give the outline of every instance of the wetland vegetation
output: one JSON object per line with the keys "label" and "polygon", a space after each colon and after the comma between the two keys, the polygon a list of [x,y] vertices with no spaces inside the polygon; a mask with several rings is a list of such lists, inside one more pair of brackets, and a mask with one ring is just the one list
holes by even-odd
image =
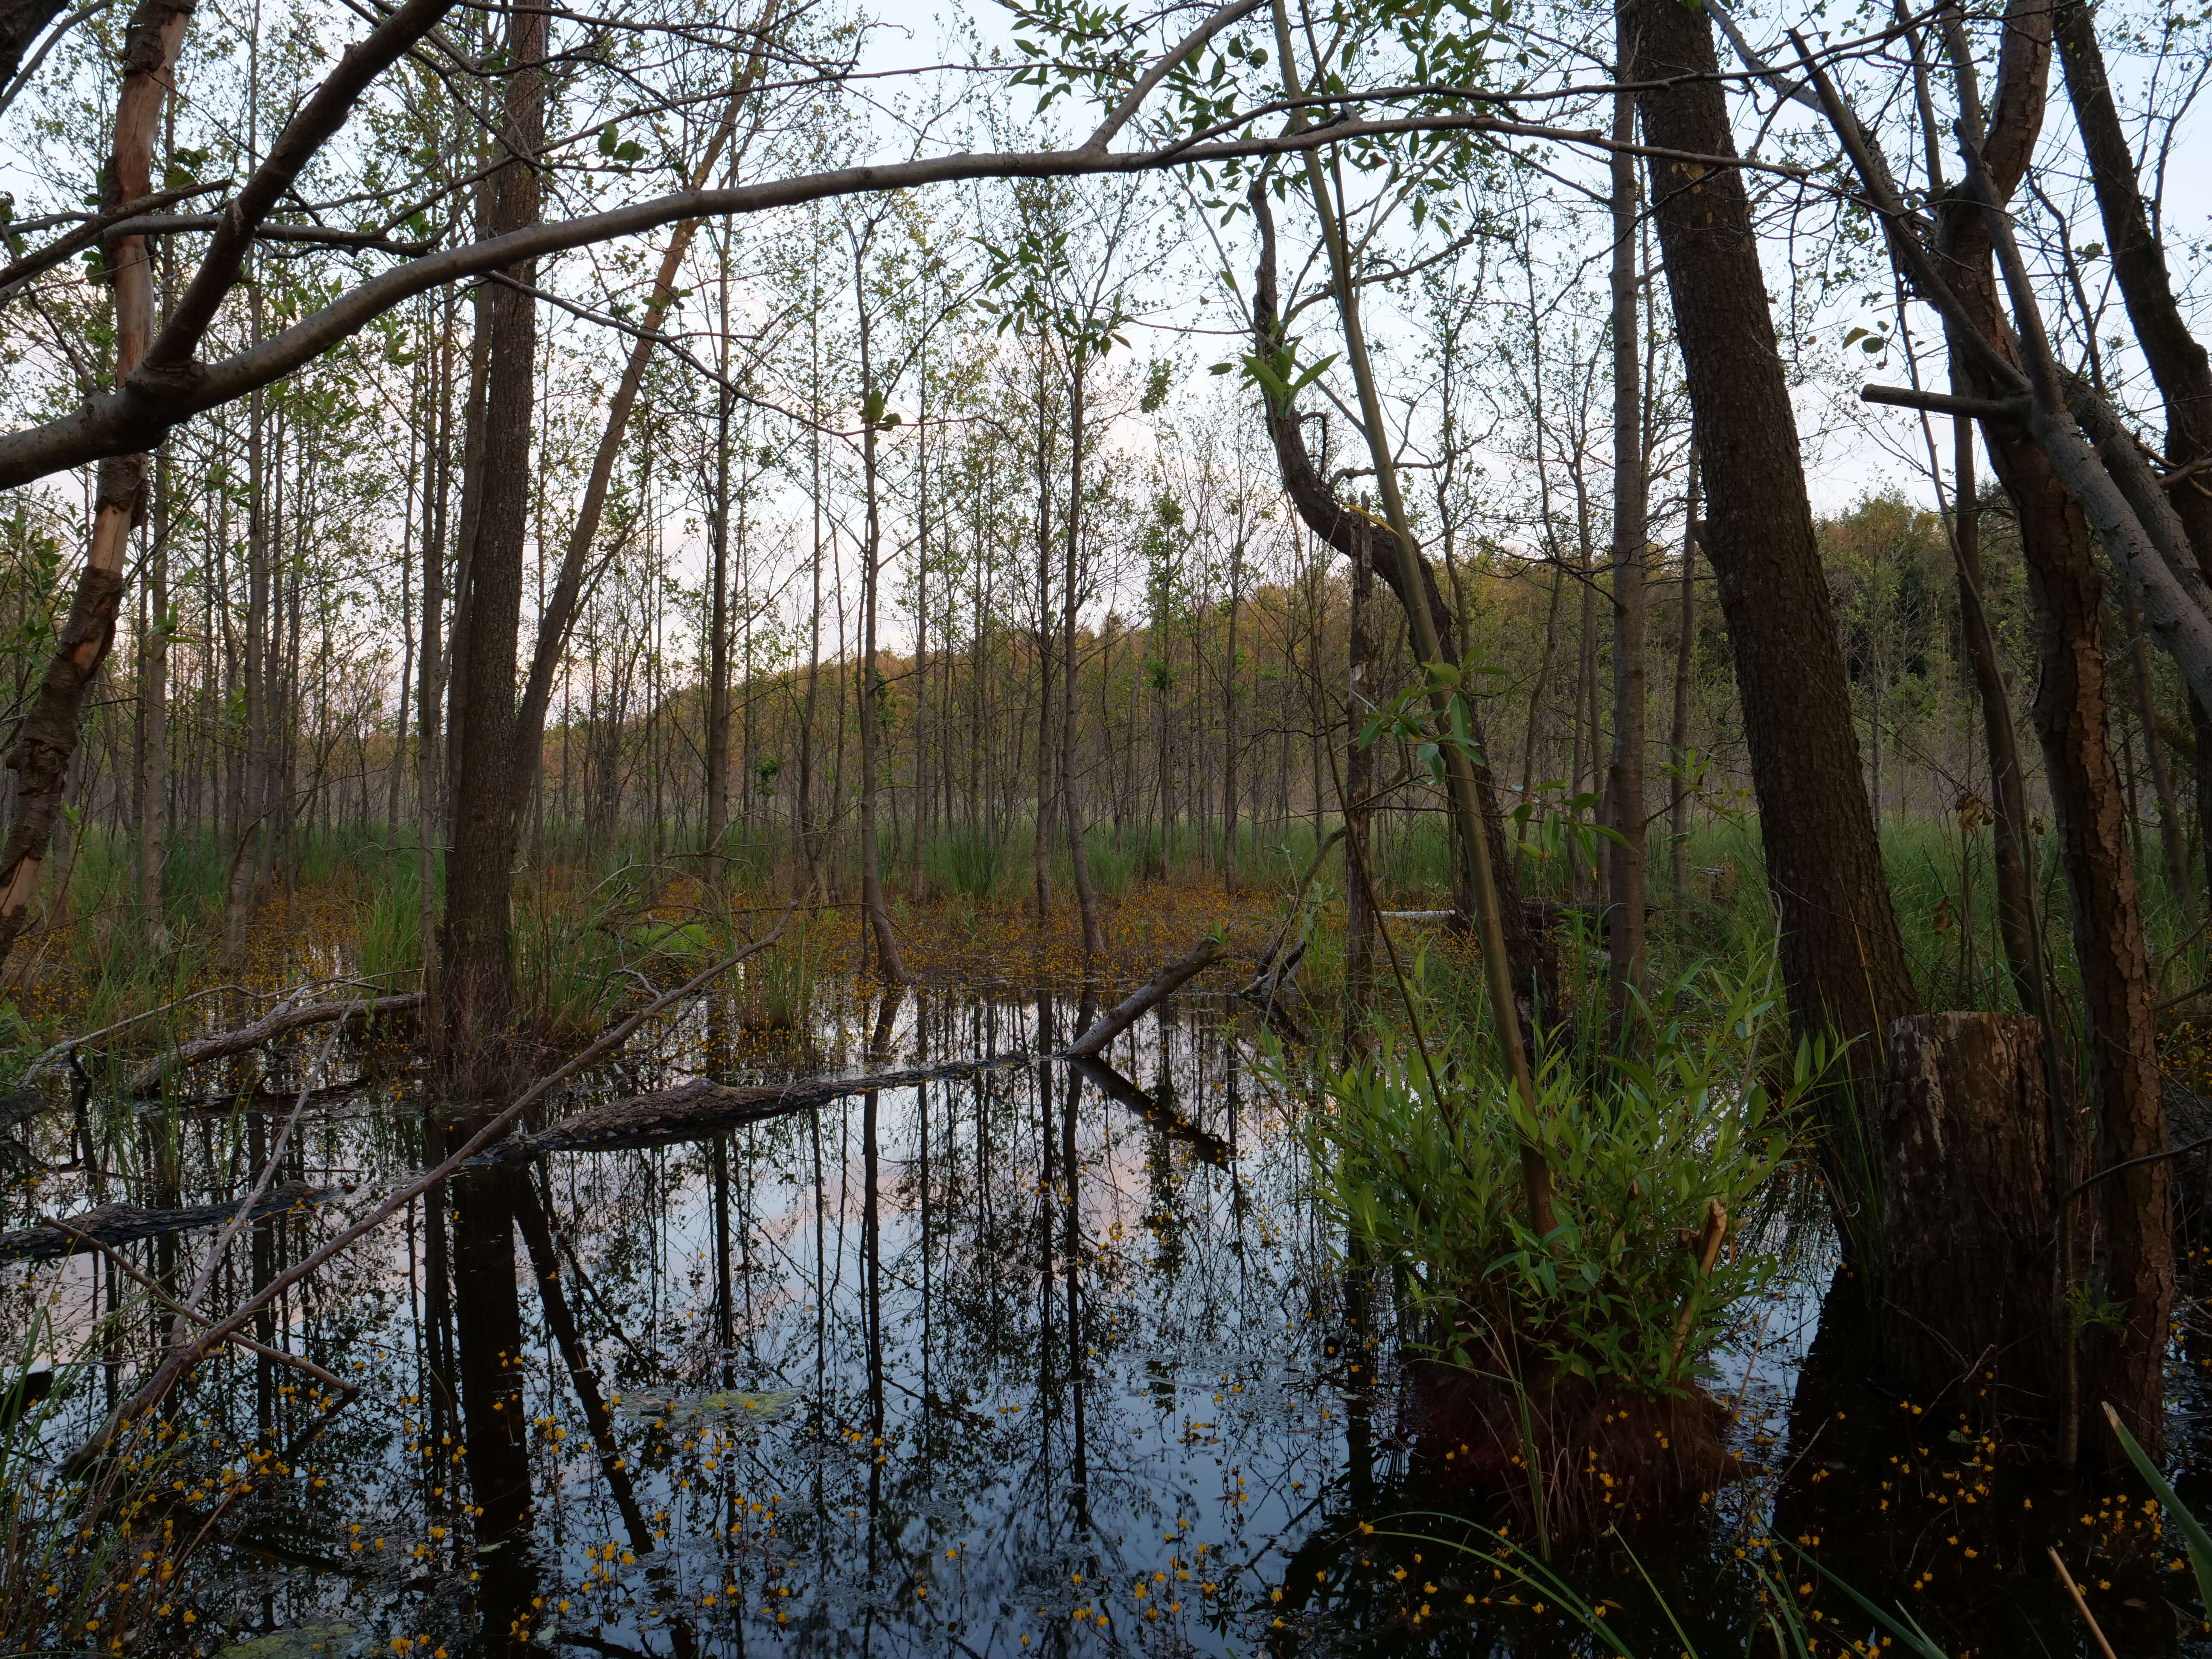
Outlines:
{"label": "wetland vegetation", "polygon": [[2125,0],[1749,13],[1674,0],[1188,0],[1140,12],[1019,0],[930,19],[807,2],[236,6],[1,0],[0,645],[9,688],[0,916],[0,1654],[459,1659],[524,1655],[2106,1655],[2212,1653],[2203,1192],[2212,1133],[2212,403],[2200,294],[2204,18]]}

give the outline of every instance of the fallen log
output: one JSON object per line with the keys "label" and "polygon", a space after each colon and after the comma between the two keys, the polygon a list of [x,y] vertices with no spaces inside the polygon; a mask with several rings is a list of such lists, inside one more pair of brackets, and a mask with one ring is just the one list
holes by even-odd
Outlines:
{"label": "fallen log", "polygon": [[[515,1134],[483,1149],[467,1161],[472,1166],[523,1164],[557,1152],[635,1150],[690,1142],[848,1097],[1051,1060],[1096,1062],[1097,1051],[1222,955],[1221,942],[1209,938],[1094,1024],[1073,1045],[1059,1054],[1039,1056],[1018,1053],[842,1079],[813,1079],[784,1085],[729,1085],[703,1077],[594,1106],[535,1133]],[[1122,1093],[1101,1080],[1101,1090],[1118,1099],[1146,1097],[1108,1068]],[[1148,1101],[1139,1110],[1160,1109]]]}
{"label": "fallen log", "polygon": [[[0,1261],[57,1259],[89,1250],[97,1245],[118,1246],[153,1237],[222,1224],[237,1212],[236,1202],[153,1211],[128,1204],[106,1204],[71,1217],[0,1235]],[[303,1183],[289,1183],[271,1188],[250,1211],[253,1218],[304,1211],[340,1193],[341,1188],[313,1188]]]}
{"label": "fallen log", "polygon": [[0,1133],[9,1132],[48,1110],[55,1103],[38,1088],[24,1088],[0,1098]]}
{"label": "fallen log", "polygon": [[323,1023],[413,1012],[421,1006],[423,994],[419,991],[386,996],[280,1006],[250,1025],[189,1042],[141,1067],[128,1085],[130,1095],[143,1097],[159,1094],[172,1078],[185,1068],[248,1051],[290,1031]]}
{"label": "fallen log", "polygon": [[690,1142],[841,1098],[1036,1062],[1035,1055],[1011,1054],[850,1078],[767,1085],[726,1085],[705,1078],[597,1105],[535,1133],[517,1135],[495,1144],[468,1160],[469,1166],[523,1164],[557,1152],[633,1150]]}
{"label": "fallen log", "polygon": [[1097,1058],[1109,1042],[1119,1036],[1146,1012],[1171,995],[1222,956],[1224,946],[1220,939],[1208,937],[1188,954],[1163,969],[1153,980],[1105,1014],[1065,1050],[1062,1057],[1072,1060]]}

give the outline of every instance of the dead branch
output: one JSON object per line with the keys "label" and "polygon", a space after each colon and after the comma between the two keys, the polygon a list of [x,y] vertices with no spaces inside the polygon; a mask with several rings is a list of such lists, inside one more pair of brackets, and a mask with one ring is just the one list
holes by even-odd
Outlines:
{"label": "dead branch", "polygon": [[1127,1030],[1136,1020],[1170,996],[1223,955],[1223,941],[1209,936],[1189,953],[1163,969],[1154,979],[1108,1012],[1065,1050],[1062,1057],[1072,1060],[1097,1058],[1107,1044]]}
{"label": "dead branch", "polygon": [[416,1011],[422,1003],[422,994],[419,991],[380,997],[279,1007],[248,1026],[181,1044],[173,1051],[142,1066],[131,1080],[129,1093],[143,1097],[158,1094],[174,1074],[184,1068],[249,1051],[280,1036],[307,1026],[362,1016],[373,1017]]}
{"label": "dead branch", "polygon": [[1010,1054],[840,1079],[811,1080],[783,1085],[731,1086],[698,1077],[672,1087],[618,1099],[588,1109],[537,1133],[511,1137],[470,1160],[473,1165],[524,1164],[557,1152],[599,1152],[641,1149],[693,1140],[845,1097],[1030,1063],[1037,1057],[1024,1054]]}
{"label": "dead branch", "polygon": [[[78,1254],[99,1245],[117,1246],[165,1235],[220,1225],[237,1213],[237,1205],[228,1203],[156,1210],[120,1203],[100,1206],[71,1217],[0,1234],[0,1261],[50,1260]],[[271,1188],[252,1206],[250,1219],[302,1212],[336,1195],[341,1188],[313,1188],[303,1183],[289,1183]]]}
{"label": "dead branch", "polygon": [[82,1471],[106,1453],[120,1425],[150,1411],[212,1346],[251,1322],[260,1310],[370,1231],[382,1225],[438,1182],[449,1178],[480,1152],[507,1134],[528,1109],[578,1072],[621,1046],[645,1021],[777,941],[798,906],[787,907],[774,928],[766,935],[706,968],[689,980],[635,1012],[586,1048],[530,1085],[440,1164],[395,1185],[359,1217],[252,1294],[196,1344],[171,1352],[152,1375],[67,1462],[71,1470]]}
{"label": "dead branch", "polygon": [[1195,1124],[1145,1091],[1103,1060],[1069,1056],[1067,1064],[1109,1098],[1133,1111],[1171,1138],[1183,1140],[1193,1146],[1205,1161],[1225,1168],[1231,1159],[1229,1143]]}

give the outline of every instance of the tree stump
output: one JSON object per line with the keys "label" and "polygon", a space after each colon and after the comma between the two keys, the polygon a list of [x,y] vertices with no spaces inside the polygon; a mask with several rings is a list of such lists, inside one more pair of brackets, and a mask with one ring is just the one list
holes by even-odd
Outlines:
{"label": "tree stump", "polygon": [[1879,1211],[1865,1231],[1879,1349],[1890,1379],[1923,1408],[1938,1403],[1982,1419],[1999,1415],[2051,1419],[2061,1408],[2062,1349],[2054,1304],[2056,1183],[2040,1025],[2028,1017],[1966,1012],[1903,1017],[1889,1026],[1883,1080],[1869,1127]]}

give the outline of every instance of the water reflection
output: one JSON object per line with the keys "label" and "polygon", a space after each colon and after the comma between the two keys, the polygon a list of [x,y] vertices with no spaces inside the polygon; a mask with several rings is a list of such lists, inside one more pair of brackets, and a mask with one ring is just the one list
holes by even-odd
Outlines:
{"label": "water reflection", "polygon": [[[215,1535],[144,1651],[212,1652],[260,1632],[343,1624],[360,1653],[866,1654],[1578,1652],[1586,1644],[1553,1607],[1440,1543],[1471,1498],[1429,1485],[1398,1433],[1387,1288],[1341,1272],[1311,1206],[1294,1109],[1255,1067],[1257,1032],[1194,1000],[1139,1024],[1097,1066],[1025,1063],[883,1087],[672,1146],[556,1153],[532,1164],[473,1168],[270,1311],[258,1338],[361,1382],[360,1398],[332,1414],[273,1359],[227,1356],[204,1366],[179,1409],[166,1511]],[[1768,1519],[1884,1597],[1983,1575],[1946,1611],[1957,1639],[2074,1638],[2045,1583],[2032,1509],[1983,1523],[2039,1490],[1976,1472],[1973,1449],[1890,1419],[1855,1350],[1820,1261],[1814,1275],[1759,1312],[1711,1382],[1740,1412],[1746,1478],[1691,1511],[1559,1563],[1644,1652],[1678,1651],[1680,1639],[1640,1588],[1648,1571],[1704,1651],[1738,1651],[1760,1589],[1750,1574]],[[271,1118],[125,1113],[45,1129],[84,1144],[82,1169],[14,1195],[9,1225],[112,1195],[166,1207],[229,1198],[258,1166]],[[863,1073],[1057,1049],[1096,1017],[1090,1001],[1041,991],[1018,998],[848,997],[807,1036],[805,1069]],[[283,1177],[373,1193],[471,1133],[465,1112],[418,1109],[401,1077],[319,1109],[295,1131]],[[734,1085],[775,1080],[724,1005],[700,1002],[559,1112],[705,1075]],[[7,1268],[9,1335],[45,1310],[70,1337],[131,1297],[96,1255]],[[167,1333],[148,1317],[99,1330],[100,1363],[48,1427],[57,1452],[86,1436]],[[236,1304],[337,1224],[344,1200],[263,1219],[214,1297]],[[2154,1562],[2113,1551],[2104,1572],[2142,1604],[2128,1651],[2173,1648]],[[204,1240],[185,1233],[125,1247],[141,1271],[186,1278]],[[2011,1552],[2004,1579],[1968,1565],[1954,1535]],[[223,1499],[218,1471],[249,1468],[248,1489]]]}

